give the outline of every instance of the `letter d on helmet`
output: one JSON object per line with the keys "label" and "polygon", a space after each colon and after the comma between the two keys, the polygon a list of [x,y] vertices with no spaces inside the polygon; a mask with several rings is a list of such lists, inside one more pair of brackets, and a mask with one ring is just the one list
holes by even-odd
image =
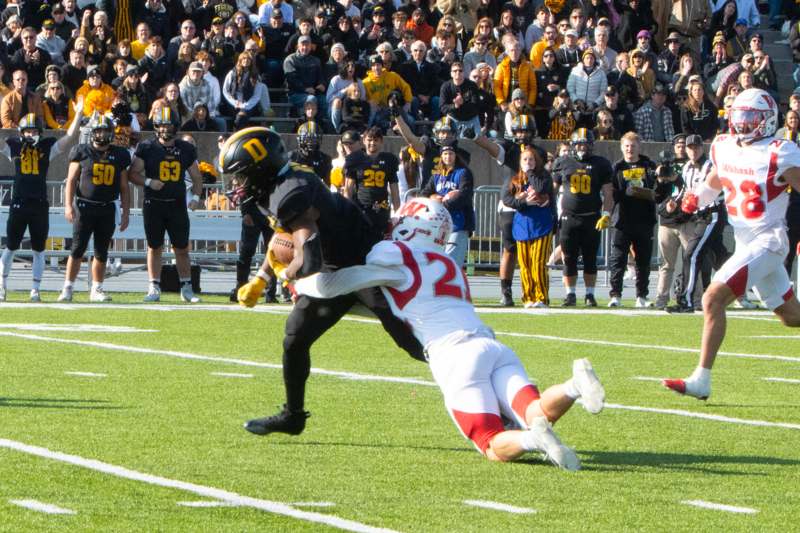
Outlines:
{"label": "letter d on helmet", "polygon": [[219,166],[224,175],[233,175],[237,177],[241,185],[245,190],[245,202],[251,199],[261,202],[265,202],[277,183],[279,172],[288,164],[288,154],[285,146],[279,134],[266,128],[260,127],[254,127],[240,130],[226,140],[220,151],[219,160]]}

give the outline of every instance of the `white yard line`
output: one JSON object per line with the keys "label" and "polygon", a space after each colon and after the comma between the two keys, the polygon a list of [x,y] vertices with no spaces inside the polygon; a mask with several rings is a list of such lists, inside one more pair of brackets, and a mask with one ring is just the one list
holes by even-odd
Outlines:
{"label": "white yard line", "polygon": [[532,514],[537,512],[536,510],[528,508],[519,507],[501,503],[482,500],[464,500],[464,504],[471,506],[506,512],[516,514]]}
{"label": "white yard line", "polygon": [[180,506],[196,508],[202,508],[225,507],[232,507],[236,505],[228,502],[222,501],[212,500],[210,501],[179,501],[175,503]]}
{"label": "white yard line", "polygon": [[9,503],[32,510],[48,514],[60,514],[73,515],[77,514],[76,511],[59,507],[55,505],[49,504],[31,499],[21,499],[23,500],[9,499]]}
{"label": "white yard line", "polygon": [[746,338],[752,338],[773,339],[785,339],[800,340],[800,335],[751,335]]}
{"label": "white yard line", "polygon": [[300,507],[334,507],[336,504],[332,502],[293,502],[289,505]]}
{"label": "white yard line", "polygon": [[96,460],[54,451],[44,448],[7,439],[0,439],[0,447],[70,464],[122,478],[157,486],[186,491],[203,497],[216,499],[239,506],[248,507],[309,522],[322,524],[339,529],[363,533],[387,533],[393,530],[375,527],[334,516],[299,510],[283,503],[254,498],[221,489],[144,473]]}
{"label": "white yard line", "polygon": [[252,378],[255,376],[252,374],[235,373],[217,372],[211,372],[210,375],[215,376],[221,377],[242,378]]}
{"label": "white yard line", "polygon": [[716,503],[700,500],[684,500],[679,503],[701,508],[720,511],[743,514],[755,514],[759,512],[757,509],[727,505],[725,504]]}
{"label": "white yard line", "polygon": [[800,430],[800,424],[736,418],[719,415],[675,409],[668,409],[605,403],[605,408],[633,411],[665,414],[723,422],[744,425],[766,427],[774,427],[788,429]]}
{"label": "white yard line", "polygon": [[65,374],[68,375],[83,377],[107,377],[107,374],[103,373],[82,372],[80,371],[66,371]]}
{"label": "white yard line", "polygon": [[800,384],[800,379],[794,379],[775,377],[765,377],[761,379],[765,380],[763,381],[775,382],[795,384]]}
{"label": "white yard line", "polygon": [[661,382],[664,378],[655,377],[639,376],[632,376],[631,379],[635,380],[644,381]]}
{"label": "white yard line", "polygon": [[110,325],[88,324],[56,324],[34,323],[23,324],[15,323],[0,323],[0,329],[8,329],[24,331],[45,331],[78,332],[117,333],[145,333],[156,332],[159,330],[133,328],[135,327]]}

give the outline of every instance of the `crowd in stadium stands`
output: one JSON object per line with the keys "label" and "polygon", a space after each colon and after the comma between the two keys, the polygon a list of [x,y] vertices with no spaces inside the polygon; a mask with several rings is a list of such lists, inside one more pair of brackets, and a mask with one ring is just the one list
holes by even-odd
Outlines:
{"label": "crowd in stadium stands", "polygon": [[[0,120],[3,128],[15,128],[26,113],[35,113],[47,128],[67,129],[79,98],[86,118],[97,112],[118,118],[118,139],[134,144],[137,131],[153,128],[151,119],[167,106],[175,125],[185,132],[208,131],[224,133],[248,126],[297,121],[293,129],[313,121],[315,133],[363,132],[373,127],[419,141],[439,118],[448,117],[458,138],[511,139],[523,116],[533,138],[568,141],[576,130],[591,131],[595,140],[619,140],[629,132],[637,132],[636,142],[685,142],[687,136],[707,142],[728,128],[725,114],[740,91],[756,86],[779,100],[775,62],[766,54],[756,0],[319,0],[314,2],[277,0],[78,0],[49,1],[9,0],[0,15]],[[769,0],[768,24],[773,30],[789,25],[789,44],[797,64],[793,79],[800,84],[800,3]],[[432,174],[413,142],[401,154],[399,172],[409,185],[424,186]],[[781,136],[797,141],[800,130],[800,92],[791,95]],[[630,236],[624,250],[616,250],[615,261],[624,266],[629,244],[636,250],[638,237]],[[348,152],[340,145],[331,178],[340,175]],[[794,192],[790,229],[797,243],[798,197]],[[277,102],[289,110],[289,118],[279,117]],[[647,211],[648,233],[656,216]],[[622,280],[615,277],[613,285],[617,294]],[[419,166],[419,182],[411,178]],[[660,162],[674,163],[674,154]],[[645,268],[641,252],[636,263]]]}

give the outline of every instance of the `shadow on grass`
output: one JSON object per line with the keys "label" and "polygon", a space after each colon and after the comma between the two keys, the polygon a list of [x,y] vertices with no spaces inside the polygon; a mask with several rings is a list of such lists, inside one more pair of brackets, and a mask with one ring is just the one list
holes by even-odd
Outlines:
{"label": "shadow on grass", "polygon": [[310,441],[293,441],[274,442],[270,445],[305,446],[323,446],[327,447],[334,446],[356,448],[383,449],[397,449],[420,450],[456,452],[464,452],[472,454],[476,453],[474,449],[470,448],[436,447],[438,446],[419,446],[417,445],[411,446],[404,444],[394,444],[386,443],[377,444],[349,442],[332,442]]}
{"label": "shadow on grass", "polygon": [[725,469],[725,465],[747,466],[751,465],[776,466],[800,466],[800,460],[761,456],[725,455],[711,455],[676,453],[667,453],[627,451],[603,451],[579,450],[584,470],[611,471],[624,471],[651,467],[670,470],[695,471],[709,474],[732,475],[765,476],[767,472],[753,472]]}
{"label": "shadow on grass", "polygon": [[97,405],[100,404],[108,404],[109,400],[81,399],[47,398],[14,398],[0,397],[0,409],[5,408],[36,408],[59,409],[101,410],[106,410],[123,409],[123,407],[108,405]]}

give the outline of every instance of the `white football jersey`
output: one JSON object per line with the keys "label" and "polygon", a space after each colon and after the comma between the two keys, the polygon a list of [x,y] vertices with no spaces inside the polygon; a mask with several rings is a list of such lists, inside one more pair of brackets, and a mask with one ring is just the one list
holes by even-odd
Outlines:
{"label": "white football jersey", "polygon": [[800,148],[793,142],[780,139],[768,138],[762,139],[751,144],[738,144],[735,136],[724,134],[716,137],[711,146],[710,158],[716,169],[723,188],[730,223],[734,228],[738,239],[748,240],[760,234],[786,228],[785,216],[789,198],[787,192],[787,182],[782,178],[783,172],[792,167],[800,167]]}
{"label": "white football jersey", "polygon": [[488,330],[476,314],[472,303],[467,279],[463,272],[450,257],[436,250],[416,247],[409,243],[394,241],[381,241],[372,248],[366,259],[366,264],[399,269],[405,273],[406,281],[397,287],[381,287],[395,315],[410,325],[414,334],[423,346],[456,332],[471,332]]}

